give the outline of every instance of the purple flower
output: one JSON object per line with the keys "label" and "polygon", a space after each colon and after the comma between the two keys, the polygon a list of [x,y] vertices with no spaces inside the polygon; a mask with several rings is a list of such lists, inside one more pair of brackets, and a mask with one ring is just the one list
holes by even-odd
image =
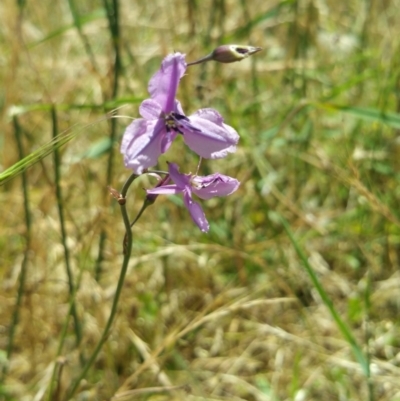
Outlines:
{"label": "purple flower", "polygon": [[127,127],[122,140],[121,149],[126,167],[131,168],[137,174],[141,174],[143,170],[156,164],[159,156],[167,151],[177,134],[182,134],[185,142],[194,152],[205,158],[221,158],[235,151],[239,136],[233,128],[224,124],[222,116],[214,109],[201,109],[189,117],[185,116],[179,101],[175,98],[179,82],[186,70],[185,55],[178,53],[168,55],[163,61],[160,70],[154,74],[149,83],[148,89],[151,97],[143,101],[139,109],[142,118],[136,119]]}
{"label": "purple flower", "polygon": [[235,179],[218,173],[202,177],[189,174],[181,174],[177,165],[173,163],[169,163],[169,174],[174,184],[166,185],[162,185],[146,191],[148,195],[168,195],[172,194],[183,193],[183,197],[184,203],[190,214],[193,220],[203,232],[209,231],[209,224],[200,205],[192,199],[192,193],[196,194],[199,198],[206,200],[216,196],[226,196],[236,191],[239,186],[239,182]]}

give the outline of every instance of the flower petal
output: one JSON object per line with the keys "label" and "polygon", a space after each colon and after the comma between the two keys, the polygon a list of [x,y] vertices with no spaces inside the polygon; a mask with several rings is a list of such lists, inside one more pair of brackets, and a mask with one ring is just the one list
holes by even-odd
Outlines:
{"label": "flower petal", "polygon": [[168,150],[176,136],[177,136],[177,133],[175,131],[171,131],[171,129],[168,133],[164,128],[165,133],[162,138],[161,141],[161,154],[163,154]]}
{"label": "flower petal", "polygon": [[188,210],[190,214],[192,219],[195,223],[200,229],[200,230],[204,232],[208,232],[209,228],[209,224],[201,207],[197,202],[193,201],[189,191],[185,191],[183,197],[184,203]]}
{"label": "flower petal", "polygon": [[151,120],[152,119],[159,119],[162,113],[162,109],[158,102],[157,102],[152,99],[145,99],[141,104],[139,108],[140,113],[143,118]]}
{"label": "flower petal", "polygon": [[175,184],[183,190],[184,190],[186,186],[190,186],[190,175],[181,174],[179,171],[179,168],[177,164],[173,163],[169,163],[169,173],[170,177]]}
{"label": "flower petal", "polygon": [[[151,175],[155,176],[159,180],[155,187],[152,189],[156,189],[165,186],[167,186],[171,180],[169,174],[167,174],[162,178],[156,173],[149,173],[149,175]],[[149,204],[151,204],[155,202],[159,194],[147,193],[145,202],[146,201]]]}
{"label": "flower petal", "polygon": [[232,153],[236,151],[236,145],[240,137],[233,128],[223,123],[223,118],[215,109],[201,109],[189,117],[190,125],[183,126],[184,140],[189,148],[202,157],[212,159],[225,157],[228,153]]}
{"label": "flower petal", "polygon": [[192,180],[193,185],[191,190],[200,198],[206,200],[216,196],[225,196],[229,195],[238,189],[239,185],[240,185],[239,181],[231,177],[227,176],[217,173],[211,175],[203,177],[194,177]]}
{"label": "flower petal", "polygon": [[168,113],[174,110],[175,102],[175,98],[179,82],[186,70],[185,55],[180,53],[173,53],[164,58],[160,70],[154,74],[149,83],[148,89],[152,99],[159,104],[164,112]]}
{"label": "flower petal", "polygon": [[141,174],[145,168],[153,166],[157,164],[158,157],[162,154],[162,141],[166,134],[166,132],[163,120],[154,120],[136,119],[127,127],[123,136],[121,147],[121,152],[124,156],[124,160],[126,167],[130,168],[137,174]]}
{"label": "flower petal", "polygon": [[166,185],[147,190],[146,189],[147,194],[167,195],[178,194],[176,193],[180,193],[184,190],[182,188],[175,184],[170,184],[172,185]]}

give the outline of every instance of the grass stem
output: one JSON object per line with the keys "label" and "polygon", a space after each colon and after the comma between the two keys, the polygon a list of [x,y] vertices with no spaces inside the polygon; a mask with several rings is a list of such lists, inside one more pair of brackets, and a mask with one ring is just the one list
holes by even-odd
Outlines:
{"label": "grass stem", "polygon": [[[30,251],[31,251],[32,227],[32,222],[29,198],[27,176],[26,172],[22,172],[22,179],[23,203],[25,223],[25,248],[19,276],[19,282],[15,307],[12,315],[12,319],[9,330],[7,348],[6,347],[7,362],[4,366],[2,374],[2,381],[3,381],[7,373],[14,345],[15,333],[19,320],[20,311],[25,288],[26,277]],[[22,140],[22,131],[16,115],[13,119],[14,132],[18,150],[18,155],[19,159],[23,159],[24,155]]]}
{"label": "grass stem", "polygon": [[294,236],[287,221],[281,216],[280,217],[281,221],[288,236],[298,256],[302,262],[305,269],[312,282],[315,289],[316,289],[324,304],[328,309],[338,328],[341,333],[350,346],[354,354],[356,359],[360,365],[364,374],[368,379],[370,376],[370,372],[368,360],[365,355],[349,327],[340,316],[328,295],[308,261],[306,256]]}
{"label": "grass stem", "polygon": [[[74,298],[75,288],[74,280],[70,260],[70,252],[67,243],[67,234],[65,225],[64,210],[64,205],[61,187],[60,183],[61,179],[60,166],[61,168],[61,157],[58,148],[55,148],[53,153],[55,188],[61,235],[61,240],[64,252],[65,267],[68,280],[69,295],[72,303],[70,311],[71,311],[73,317],[77,348],[79,347],[82,337],[82,328],[79,319]],[[51,110],[51,115],[53,139],[56,140],[58,133],[58,125],[56,108],[54,106]]]}
{"label": "grass stem", "polygon": [[[113,0],[110,2],[107,0],[103,0],[103,5],[106,11],[110,33],[114,53],[113,72],[114,70],[111,94],[111,100],[117,99],[119,88],[119,79],[121,71],[121,60],[119,40],[119,0]],[[117,119],[111,118],[110,125],[109,137],[111,145],[108,156],[106,176],[106,181],[107,185],[111,183],[113,175],[114,156],[113,145],[115,143],[117,132]],[[104,252],[107,235],[105,229],[102,229],[100,234],[99,247],[95,270],[95,279],[99,282],[102,272],[102,265],[104,258]],[[104,110],[107,112],[110,110]]]}

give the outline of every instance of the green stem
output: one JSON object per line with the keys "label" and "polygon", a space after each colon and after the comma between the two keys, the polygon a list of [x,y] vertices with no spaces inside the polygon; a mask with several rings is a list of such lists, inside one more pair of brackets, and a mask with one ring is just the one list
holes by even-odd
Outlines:
{"label": "green stem", "polygon": [[[74,304],[75,296],[75,292],[70,300],[69,308],[66,319],[63,326],[58,347],[56,356],[58,357],[61,355],[64,344],[67,336],[70,318],[72,314],[72,308]],[[54,396],[54,387],[56,380],[56,376],[59,369],[60,363],[59,365],[58,358],[55,362],[51,379],[49,387],[47,401],[54,401],[59,399]],[[80,274],[78,281],[80,283],[83,270],[81,269]]]}
{"label": "green stem", "polygon": [[120,40],[120,34],[119,11],[119,0],[112,0],[110,5],[108,0],[103,0],[103,5],[106,10],[112,42],[114,50],[114,76],[112,92],[112,99],[116,98],[118,93],[119,85],[119,80],[121,69],[121,59],[119,42]]}
{"label": "green stem", "polygon": [[75,0],[68,0],[68,4],[73,18],[74,24],[76,28],[81,39],[90,62],[94,70],[94,71],[98,72],[99,71],[95,57],[89,42],[83,31],[81,23],[81,18],[79,14],[79,12],[74,1]]}
{"label": "green stem", "polygon": [[286,232],[297,254],[302,261],[304,267],[323,302],[328,309],[337,326],[344,337],[349,344],[366,377],[370,378],[370,372],[368,360],[356,340],[347,324],[342,319],[339,315],[332,302],[319,280],[317,276],[309,263],[307,258],[292,234],[289,224],[282,216],[279,216]]}
{"label": "green stem", "polygon": [[[119,278],[110,314],[100,339],[92,354],[86,363],[86,364],[79,375],[71,385],[69,390],[65,398],[66,401],[73,397],[81,381],[85,376],[96,359],[102,347],[109,335],[117,310],[119,300],[122,290],[132,250],[132,232],[128,214],[126,208],[125,202],[119,202],[126,232],[126,243],[124,255]],[[139,176],[132,174],[125,183],[121,192],[121,199],[125,198],[130,185]]]}
{"label": "green stem", "polygon": [[[19,277],[19,283],[15,308],[12,316],[12,320],[9,331],[7,350],[7,360],[9,363],[12,354],[16,327],[19,320],[20,309],[24,293],[27,269],[27,267],[31,245],[31,240],[32,236],[31,234],[32,228],[31,213],[29,204],[28,187],[26,173],[25,170],[22,174],[22,187],[23,193],[25,221],[26,230],[25,237],[26,244]],[[22,136],[21,129],[17,117],[13,116],[13,121],[15,136],[17,144],[19,159],[23,159],[24,155],[21,134]],[[8,368],[8,364],[6,364],[3,369],[1,382],[7,373]]]}
{"label": "green stem", "polygon": [[[103,0],[103,4],[107,14],[107,16],[111,38],[114,50],[114,73],[111,96],[111,100],[115,100],[118,96],[119,84],[119,79],[121,71],[121,60],[119,40],[120,33],[119,12],[119,0],[112,0],[110,5],[108,0]],[[106,179],[107,185],[112,182],[114,160],[113,143],[114,145],[117,134],[117,119],[112,118],[110,122],[110,131],[109,136],[111,145],[107,165]],[[104,258],[104,252],[107,235],[106,230],[102,229],[99,242],[99,252],[97,258],[95,270],[95,277],[96,281],[99,281],[102,273],[102,265]]]}

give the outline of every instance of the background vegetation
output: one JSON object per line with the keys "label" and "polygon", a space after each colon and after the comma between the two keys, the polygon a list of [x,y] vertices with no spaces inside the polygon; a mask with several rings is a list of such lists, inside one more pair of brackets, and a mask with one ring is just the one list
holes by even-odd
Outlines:
{"label": "background vegetation", "polygon": [[[207,0],[203,1],[53,0],[4,0],[0,3],[1,155],[1,172],[57,137],[70,139],[63,147],[42,149],[36,163],[19,176],[1,174],[0,203],[0,350],[0,397],[5,400],[353,400],[400,400],[400,271],[399,175],[400,157],[400,3],[387,0]],[[202,175],[218,171],[241,180],[240,190],[229,197],[202,202],[212,230],[205,236],[192,222],[178,197],[158,198],[133,228],[133,250],[112,329],[93,364],[84,371],[108,320],[121,267],[124,229],[118,204],[108,193],[107,184],[119,190],[131,172],[125,169],[118,148],[125,126],[138,115],[138,106],[147,96],[147,83],[165,55],[174,51],[186,52],[188,62],[197,59],[225,42],[264,47],[264,51],[240,63],[225,65],[210,63],[189,68],[177,95],[188,114],[202,107],[215,107],[241,135],[238,151],[224,160],[204,162]],[[165,169],[165,161],[179,161],[186,171],[196,171],[197,159],[179,140],[163,158],[159,168]],[[127,208],[133,218],[143,202],[144,188],[155,184],[145,176],[135,182],[128,195]],[[114,109],[118,118],[109,118]]]}

